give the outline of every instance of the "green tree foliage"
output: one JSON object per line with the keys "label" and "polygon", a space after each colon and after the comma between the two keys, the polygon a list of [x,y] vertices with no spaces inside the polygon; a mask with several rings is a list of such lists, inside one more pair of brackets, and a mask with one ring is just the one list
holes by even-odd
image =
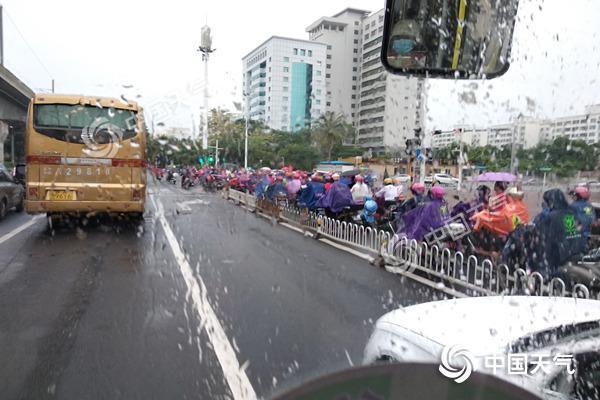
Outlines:
{"label": "green tree foliage", "polygon": [[313,132],[313,139],[322,149],[328,160],[332,157],[335,146],[343,142],[343,141],[354,137],[354,130],[352,126],[346,122],[343,115],[330,112],[326,112],[320,116],[316,122],[314,131]]}
{"label": "green tree foliage", "polygon": [[[565,137],[560,137],[549,143],[541,143],[530,149],[517,148],[517,158],[519,162],[519,172],[524,174],[531,175],[539,174],[540,168],[549,168],[560,177],[572,177],[579,171],[590,171],[600,168],[600,143],[591,145],[579,140],[571,141]],[[495,171],[506,171],[510,170],[511,152],[511,145],[498,148],[490,145],[481,147],[469,147],[465,145],[464,150],[471,164],[477,166],[485,166],[486,170]],[[434,159],[441,160],[455,160],[458,154],[458,143],[453,143],[449,147],[434,150]]]}
{"label": "green tree foliage", "polygon": [[[364,150],[360,147],[343,145],[343,140],[354,135],[352,127],[340,117],[332,114],[320,120],[313,130],[307,129],[292,133],[273,130],[255,121],[249,121],[249,138],[248,143],[249,165],[255,167],[268,166],[275,169],[290,164],[297,168],[311,170],[322,159],[361,155]],[[209,143],[212,147],[219,140],[220,159],[242,166],[244,162],[244,149],[245,119],[236,119],[226,110],[212,109],[209,116]],[[151,162],[161,165],[198,164],[198,157],[206,159],[209,154],[214,154],[214,149],[202,151],[201,140],[181,139],[159,137],[157,138],[148,138],[148,157]]]}

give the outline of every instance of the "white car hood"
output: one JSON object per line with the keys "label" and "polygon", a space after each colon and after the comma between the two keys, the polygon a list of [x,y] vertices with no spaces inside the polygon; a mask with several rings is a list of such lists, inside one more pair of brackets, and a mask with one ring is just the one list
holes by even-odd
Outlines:
{"label": "white car hood", "polygon": [[408,332],[424,337],[443,346],[465,345],[475,356],[488,354],[505,349],[508,344],[521,337],[536,332],[563,325],[596,320],[600,320],[600,301],[567,298],[516,296],[496,296],[446,300],[426,303],[399,309],[386,314],[377,321],[376,329],[382,329],[406,338]]}

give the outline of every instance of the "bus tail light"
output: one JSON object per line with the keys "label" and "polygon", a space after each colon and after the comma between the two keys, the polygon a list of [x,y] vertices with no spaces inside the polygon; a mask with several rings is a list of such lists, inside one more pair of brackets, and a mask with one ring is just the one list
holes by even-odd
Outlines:
{"label": "bus tail light", "polygon": [[132,194],[132,196],[134,201],[138,201],[142,199],[142,190],[137,189],[133,189]]}
{"label": "bus tail light", "polygon": [[37,200],[39,195],[39,191],[38,188],[34,187],[29,187],[28,190],[27,199],[32,200]]}

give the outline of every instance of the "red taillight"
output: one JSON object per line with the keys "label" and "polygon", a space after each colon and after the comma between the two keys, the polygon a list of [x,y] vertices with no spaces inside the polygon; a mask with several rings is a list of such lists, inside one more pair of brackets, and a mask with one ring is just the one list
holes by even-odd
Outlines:
{"label": "red taillight", "polygon": [[58,165],[62,163],[62,158],[59,156],[41,156],[31,155],[26,158],[27,163],[34,164],[41,164]]}
{"label": "red taillight", "polygon": [[112,166],[115,167],[142,167],[143,163],[143,160],[135,159],[130,160],[122,159],[112,159]]}
{"label": "red taillight", "polygon": [[134,201],[138,201],[142,199],[142,190],[137,189],[133,189],[132,193],[132,197]]}
{"label": "red taillight", "polygon": [[28,189],[28,193],[27,198],[30,200],[37,200],[39,195],[39,193],[38,188],[31,187]]}

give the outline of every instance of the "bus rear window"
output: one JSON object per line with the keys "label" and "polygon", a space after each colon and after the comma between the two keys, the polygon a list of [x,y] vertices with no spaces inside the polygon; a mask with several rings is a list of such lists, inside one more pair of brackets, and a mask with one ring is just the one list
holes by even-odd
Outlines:
{"label": "bus rear window", "polygon": [[118,109],[112,108],[103,108],[92,106],[56,104],[39,104],[34,107],[34,122],[35,130],[42,134],[59,140],[77,143],[83,143],[81,136],[81,132],[86,128],[98,132],[109,129],[118,129],[121,134],[122,140],[130,139],[136,136],[137,113],[131,110]]}

